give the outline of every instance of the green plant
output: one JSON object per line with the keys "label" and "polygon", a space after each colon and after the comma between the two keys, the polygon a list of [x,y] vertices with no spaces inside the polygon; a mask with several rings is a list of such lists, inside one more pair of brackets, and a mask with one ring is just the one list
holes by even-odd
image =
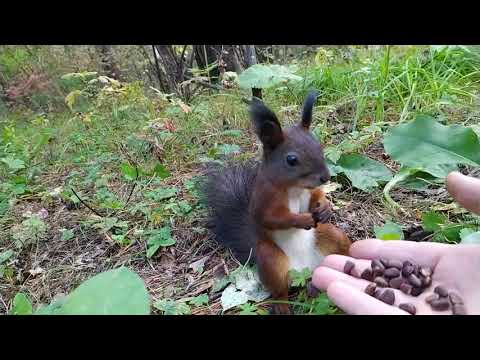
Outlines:
{"label": "green plant", "polygon": [[459,164],[480,166],[480,144],[477,136],[472,129],[459,125],[444,126],[428,116],[423,115],[417,117],[414,121],[394,127],[386,134],[383,141],[386,152],[396,161],[402,165],[402,169],[393,177],[384,189],[384,195],[388,203],[395,207],[399,206],[390,198],[389,193],[394,186],[419,172],[427,173],[435,177],[443,178]]}
{"label": "green plant", "polygon": [[31,303],[25,294],[21,293],[17,293],[14,298],[12,308],[9,314],[12,315],[31,315],[33,310],[32,308],[32,304]]}
{"label": "green plant", "polygon": [[296,75],[285,66],[277,65],[269,65],[257,64],[250,67],[240,74],[238,79],[240,87],[245,89],[249,89],[253,88],[262,89],[268,88],[285,83],[299,81],[303,79],[300,76]]}
{"label": "green plant", "polygon": [[423,227],[426,231],[433,232],[432,239],[439,242],[458,242],[460,238],[460,232],[464,226],[463,224],[455,223],[450,222],[448,218],[444,215],[433,211],[422,214],[422,223]]}
{"label": "green plant", "polygon": [[292,282],[292,286],[297,287],[304,287],[309,279],[311,278],[312,274],[311,270],[307,268],[304,269],[300,271],[294,270],[290,270],[289,273],[289,278],[290,278]]}
{"label": "green plant", "polygon": [[[149,295],[142,280],[137,274],[126,268],[122,267],[117,269],[104,272],[97,275],[87,280],[80,285],[67,296],[54,301],[49,305],[44,305],[33,311],[33,315],[146,315],[150,313],[150,300]],[[12,309],[13,314],[32,314],[32,306],[27,297],[23,294],[16,294],[14,301],[14,305]]]}
{"label": "green plant", "polygon": [[147,254],[148,258],[152,257],[158,250],[161,247],[167,247],[175,244],[176,243],[175,239],[171,236],[171,228],[167,226],[160,229],[149,230],[144,232],[145,235],[148,236],[147,245],[148,245]]}
{"label": "green plant", "polygon": [[267,315],[268,311],[264,309],[259,307],[255,304],[249,303],[244,303],[246,304],[239,305],[239,311],[240,309],[239,315]]}
{"label": "green plant", "polygon": [[181,301],[177,301],[170,299],[162,299],[154,302],[154,307],[162,312],[163,315],[187,315],[191,314],[191,310],[190,306],[186,303]]}
{"label": "green plant", "polygon": [[392,175],[389,169],[379,162],[358,154],[351,154],[347,155],[342,155],[335,164],[329,163],[327,161],[331,175],[334,176],[341,173],[345,174],[352,183],[353,186],[364,191],[369,192],[383,182],[387,182],[391,179]]}
{"label": "green plant", "polygon": [[375,237],[382,240],[403,240],[404,236],[402,228],[397,224],[390,221],[386,221],[384,225],[380,227],[375,226],[374,229]]}
{"label": "green plant", "polygon": [[33,215],[33,216],[23,221],[19,227],[14,232],[12,236],[14,240],[14,243],[17,248],[21,248],[25,246],[36,242],[44,238],[47,230],[47,226],[41,218],[37,215]]}
{"label": "green plant", "polygon": [[188,302],[192,305],[197,306],[205,305],[208,304],[209,300],[209,298],[207,294],[202,294],[195,297],[191,300]]}

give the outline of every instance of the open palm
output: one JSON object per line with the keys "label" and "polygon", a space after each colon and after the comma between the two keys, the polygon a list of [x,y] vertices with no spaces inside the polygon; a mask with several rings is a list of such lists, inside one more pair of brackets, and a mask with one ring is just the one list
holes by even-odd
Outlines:
{"label": "open palm", "polygon": [[[452,314],[451,310],[445,311],[435,311],[425,302],[425,298],[433,293],[433,289],[438,285],[442,285],[451,291],[455,292],[463,298],[467,314],[480,314],[480,251],[480,246],[474,245],[465,245],[461,246],[433,243],[416,243],[404,241],[384,241],[372,239],[355,242],[350,249],[352,257],[337,255],[327,256],[322,264],[314,273],[313,282],[315,286],[327,292],[329,298],[343,310],[350,314],[359,315],[374,315],[389,314],[408,315],[408,313],[398,308],[398,304],[411,303],[416,307],[417,315],[436,314]],[[392,289],[395,294],[395,302],[392,307],[363,292],[370,282],[366,280],[354,277],[343,273],[344,263],[349,260],[355,263],[355,268],[361,273],[365,268],[370,267],[371,260],[380,258],[414,262],[421,266],[427,266],[433,268],[432,285],[417,297],[407,295],[396,289]]]}
{"label": "open palm", "polygon": [[[350,314],[381,315],[407,315],[408,313],[398,308],[399,304],[410,303],[416,306],[416,315],[439,314],[452,314],[451,309],[447,311],[434,311],[425,300],[431,294],[436,286],[442,285],[450,291],[457,293],[463,300],[467,314],[480,314],[480,256],[480,245],[452,245],[426,242],[420,243],[405,241],[384,241],[372,239],[355,242],[350,249],[350,256],[331,255],[325,258],[320,267],[315,270],[313,277],[313,285],[327,292],[328,297],[343,310]],[[393,305],[389,305],[365,293],[365,289],[370,282],[366,280],[347,275],[343,271],[346,260],[354,262],[357,272],[361,273],[365,268],[370,267],[372,259],[382,259],[408,261],[423,266],[427,266],[433,269],[432,284],[422,294],[417,297],[405,294],[399,290],[393,289],[395,296],[395,301]],[[458,203],[468,210],[480,214],[480,180],[465,176],[457,172],[452,172],[447,178],[446,184],[448,192],[453,196]]]}

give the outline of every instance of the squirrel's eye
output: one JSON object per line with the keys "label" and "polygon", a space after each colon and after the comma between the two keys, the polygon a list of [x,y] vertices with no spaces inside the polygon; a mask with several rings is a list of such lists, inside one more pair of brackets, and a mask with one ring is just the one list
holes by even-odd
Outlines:
{"label": "squirrel's eye", "polygon": [[293,166],[297,165],[298,164],[298,160],[296,156],[294,155],[287,155],[286,162],[287,160],[288,165]]}

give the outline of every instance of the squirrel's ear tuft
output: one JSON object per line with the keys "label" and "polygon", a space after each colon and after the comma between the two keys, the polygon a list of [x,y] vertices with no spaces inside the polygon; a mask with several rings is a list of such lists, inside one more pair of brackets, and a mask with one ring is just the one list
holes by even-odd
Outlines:
{"label": "squirrel's ear tuft", "polygon": [[274,113],[259,99],[254,97],[250,103],[250,109],[251,119],[256,133],[266,150],[272,150],[285,140],[284,138],[280,123]]}
{"label": "squirrel's ear tuft", "polygon": [[305,100],[302,111],[301,124],[307,131],[310,127],[312,120],[312,115],[313,107],[316,101],[318,96],[318,92],[314,89],[310,90]]}

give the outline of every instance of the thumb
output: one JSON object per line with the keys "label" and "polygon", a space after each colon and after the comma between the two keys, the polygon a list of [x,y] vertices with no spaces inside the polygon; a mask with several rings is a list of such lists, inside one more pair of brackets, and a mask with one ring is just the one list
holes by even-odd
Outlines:
{"label": "thumb", "polygon": [[458,203],[463,207],[468,210],[477,214],[480,214],[480,179],[475,178],[466,176],[458,172],[452,172],[447,176],[446,180],[447,190]]}

